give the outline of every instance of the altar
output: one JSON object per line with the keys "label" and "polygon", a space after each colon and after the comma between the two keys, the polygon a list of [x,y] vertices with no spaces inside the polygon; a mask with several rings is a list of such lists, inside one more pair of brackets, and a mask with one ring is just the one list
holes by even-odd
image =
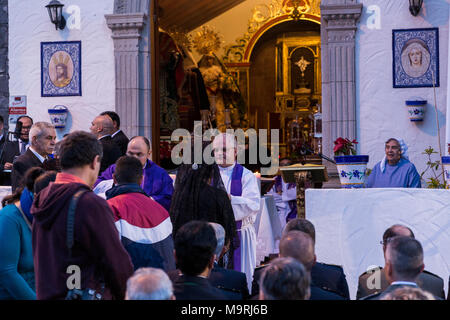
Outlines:
{"label": "altar", "polygon": [[306,218],[314,224],[316,231],[316,249],[317,261],[343,266],[349,288],[351,299],[355,299],[358,285],[358,277],[371,266],[384,266],[384,260],[381,242],[384,231],[389,227],[395,224],[403,224],[412,229],[416,238],[423,245],[425,270],[429,271],[440,276],[444,281],[444,288],[447,296],[450,270],[450,194],[449,190],[423,189],[387,188],[383,189],[306,189]]}

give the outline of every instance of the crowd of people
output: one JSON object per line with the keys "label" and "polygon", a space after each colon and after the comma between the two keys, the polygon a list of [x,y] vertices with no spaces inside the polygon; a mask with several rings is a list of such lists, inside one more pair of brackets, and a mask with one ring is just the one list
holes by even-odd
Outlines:
{"label": "crowd of people", "polygon": [[[3,141],[1,163],[2,179],[9,179],[5,173],[10,170],[12,193],[3,199],[0,214],[0,299],[34,300],[75,299],[91,300],[110,299],[123,300],[350,300],[350,295],[343,267],[318,262],[315,252],[316,230],[311,221],[297,218],[293,205],[292,186],[279,179],[271,193],[279,197],[277,204],[283,228],[278,254],[257,267],[255,219],[260,207],[260,189],[253,173],[237,162],[237,142],[233,135],[220,134],[213,141],[215,164],[194,163],[180,165],[174,182],[166,171],[151,161],[151,142],[144,136],[128,138],[120,129],[120,119],[116,113],[108,111],[97,116],[92,123],[91,132],[74,131],[57,143],[55,129],[49,122],[34,122],[29,116],[21,117],[16,142]],[[387,229],[382,238],[385,265],[368,271],[359,277],[357,299],[372,300],[445,300],[443,279],[424,270],[424,252],[412,230],[402,225],[394,225]],[[395,139],[387,142],[389,156],[399,143]]]}

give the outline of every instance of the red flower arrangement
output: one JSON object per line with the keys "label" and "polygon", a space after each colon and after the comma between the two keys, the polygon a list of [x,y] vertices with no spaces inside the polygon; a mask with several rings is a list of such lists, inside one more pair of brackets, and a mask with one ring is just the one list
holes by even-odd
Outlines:
{"label": "red flower arrangement", "polygon": [[355,139],[351,141],[347,138],[345,139],[341,137],[338,137],[334,142],[334,152],[335,156],[337,156],[341,154],[344,155],[356,155],[356,144],[358,143]]}

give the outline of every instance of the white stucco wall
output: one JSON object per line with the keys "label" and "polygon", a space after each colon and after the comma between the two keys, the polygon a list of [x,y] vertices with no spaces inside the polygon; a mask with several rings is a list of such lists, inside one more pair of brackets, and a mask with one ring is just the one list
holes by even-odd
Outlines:
{"label": "white stucco wall", "polygon": [[[408,145],[410,160],[414,163],[420,173],[426,168],[426,156],[421,154],[429,145],[438,151],[438,141],[434,95],[433,88],[393,88],[392,29],[430,28],[435,27],[439,28],[439,53],[440,87],[436,88],[438,115],[440,130],[440,137],[443,155],[447,155],[446,140],[447,84],[449,32],[449,0],[432,0],[424,1],[422,10],[418,17],[413,17],[408,10],[409,1],[375,0],[362,0],[364,7],[357,34],[356,49],[357,71],[357,106],[358,140],[360,144],[360,153],[370,155],[369,167],[380,161],[384,154],[384,141],[391,137],[403,138]],[[410,122],[404,102],[415,95],[426,99],[428,103],[425,119],[422,123]],[[369,29],[372,14],[367,10],[370,5],[376,5],[380,12],[380,21],[379,29]],[[438,155],[432,159],[439,160]]]}
{"label": "white stucco wall", "polygon": [[[67,26],[63,31],[55,30],[55,26],[51,23],[45,5],[49,4],[49,0],[15,0],[9,2],[9,49],[10,95],[27,95],[27,112],[36,121],[50,121],[47,109],[59,105],[64,105],[68,108],[70,113],[67,126],[64,130],[58,129],[58,135],[60,139],[65,132],[77,130],[89,130],[90,124],[94,117],[104,110],[115,110],[115,94],[114,51],[111,30],[107,27],[104,15],[113,13],[114,0],[83,0],[63,1],[65,10],[72,5],[77,5],[81,11],[81,26],[79,30],[75,29],[69,30]],[[64,97],[41,97],[41,64],[40,43],[54,41],[81,41],[82,96]],[[63,11],[66,21],[69,15]]]}

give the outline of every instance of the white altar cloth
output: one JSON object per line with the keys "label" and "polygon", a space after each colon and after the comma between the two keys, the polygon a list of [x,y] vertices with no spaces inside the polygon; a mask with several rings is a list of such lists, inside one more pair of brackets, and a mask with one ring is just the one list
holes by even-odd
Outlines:
{"label": "white altar cloth", "polygon": [[450,271],[450,190],[387,188],[383,189],[306,189],[306,218],[314,224],[316,231],[316,249],[317,261],[334,264],[342,265],[347,278],[351,299],[355,299],[356,295],[359,275],[366,271],[368,266],[384,266],[384,258],[380,241],[385,230],[393,224],[402,224],[410,227],[423,246],[425,269],[442,277],[444,281],[445,292],[448,293],[448,282]]}

